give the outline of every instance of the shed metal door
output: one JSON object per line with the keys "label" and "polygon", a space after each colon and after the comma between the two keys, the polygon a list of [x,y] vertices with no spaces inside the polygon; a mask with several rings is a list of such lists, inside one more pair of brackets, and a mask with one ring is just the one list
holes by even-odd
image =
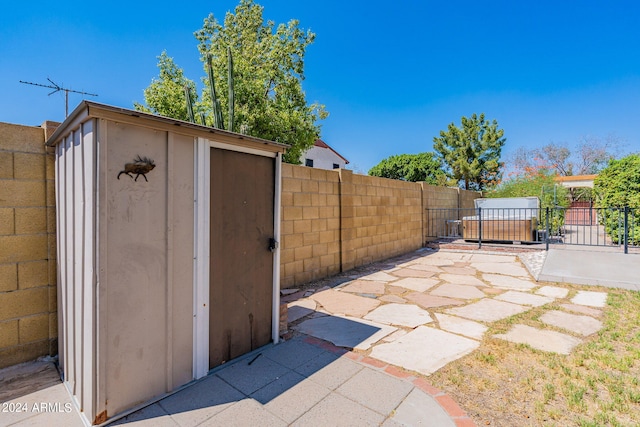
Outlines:
{"label": "shed metal door", "polygon": [[256,155],[211,148],[210,282],[209,361],[210,369],[270,342],[272,333],[273,262],[273,253],[269,250],[270,240],[274,235],[275,159]]}

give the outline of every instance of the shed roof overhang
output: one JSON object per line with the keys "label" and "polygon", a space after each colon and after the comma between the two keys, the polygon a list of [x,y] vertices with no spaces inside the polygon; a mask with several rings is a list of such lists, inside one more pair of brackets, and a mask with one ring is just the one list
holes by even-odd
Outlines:
{"label": "shed roof overhang", "polygon": [[55,131],[46,142],[46,146],[55,146],[71,131],[90,119],[97,118],[132,124],[184,134],[248,148],[277,153],[284,153],[289,145],[228,131],[162,116],[84,100],[75,109]]}

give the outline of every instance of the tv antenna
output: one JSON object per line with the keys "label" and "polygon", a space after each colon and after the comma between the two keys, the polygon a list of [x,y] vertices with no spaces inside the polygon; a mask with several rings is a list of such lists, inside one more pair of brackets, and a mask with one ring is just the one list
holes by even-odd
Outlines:
{"label": "tv antenna", "polygon": [[47,77],[47,80],[52,84],[50,85],[42,84],[24,81],[20,80],[20,83],[26,84],[48,88],[54,90],[47,95],[49,96],[60,91],[65,91],[65,118],[68,117],[68,98],[69,92],[77,93],[79,94],[93,96],[97,97],[97,94],[90,93],[82,91],[78,91],[63,87],[57,84]]}

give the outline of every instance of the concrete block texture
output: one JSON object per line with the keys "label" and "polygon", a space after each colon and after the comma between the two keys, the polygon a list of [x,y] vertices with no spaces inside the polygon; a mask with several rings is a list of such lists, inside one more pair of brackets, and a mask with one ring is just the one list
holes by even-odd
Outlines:
{"label": "concrete block texture", "polygon": [[55,156],[44,147],[46,129],[0,123],[0,368],[57,352],[57,310],[55,250]]}

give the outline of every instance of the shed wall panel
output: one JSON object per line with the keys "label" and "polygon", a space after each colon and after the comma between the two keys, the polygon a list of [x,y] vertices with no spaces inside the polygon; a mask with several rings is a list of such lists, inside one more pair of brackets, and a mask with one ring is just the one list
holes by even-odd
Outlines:
{"label": "shed wall panel", "polygon": [[[108,232],[106,268],[109,272],[106,294],[108,310],[106,320],[107,330],[106,391],[107,415],[114,414],[165,392],[166,376],[166,329],[167,279],[166,275],[167,177],[167,132],[116,123],[108,121],[108,133],[107,156],[101,167],[106,168],[107,226]],[[155,160],[156,168],[148,174],[148,182],[141,177],[137,181],[125,175],[115,179],[126,163],[130,163],[138,154]]]}

